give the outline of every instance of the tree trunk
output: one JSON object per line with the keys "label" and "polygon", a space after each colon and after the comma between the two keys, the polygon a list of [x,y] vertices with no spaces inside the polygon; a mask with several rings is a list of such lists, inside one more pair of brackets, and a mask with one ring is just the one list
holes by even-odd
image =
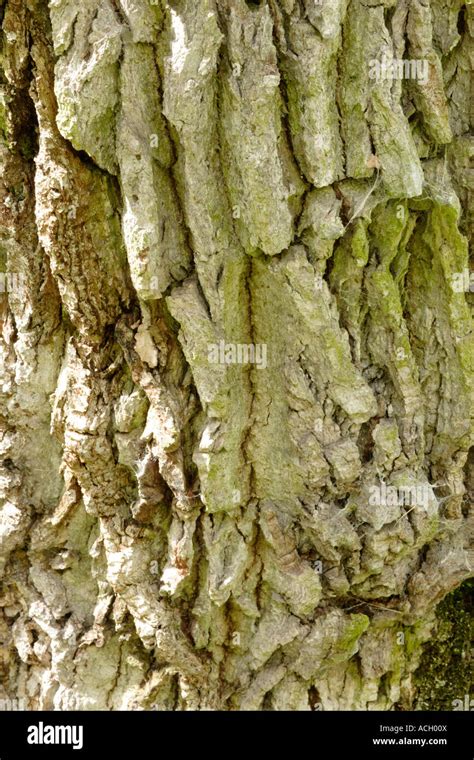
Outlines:
{"label": "tree trunk", "polygon": [[473,4],[456,0],[49,0],[0,0],[3,23],[1,123],[1,394],[0,697],[34,709],[308,710],[413,708],[417,698],[414,676],[425,644],[435,635],[437,603],[473,573],[472,510],[474,487],[474,340],[467,237],[472,223],[469,117],[469,69],[474,23]]}

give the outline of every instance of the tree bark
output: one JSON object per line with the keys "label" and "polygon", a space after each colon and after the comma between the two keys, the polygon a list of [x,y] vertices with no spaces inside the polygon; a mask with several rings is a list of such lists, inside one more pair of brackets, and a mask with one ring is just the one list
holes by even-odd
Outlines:
{"label": "tree bark", "polygon": [[[310,710],[414,708],[417,696],[415,674],[425,643],[436,635],[436,605],[473,573],[472,508],[474,489],[474,346],[467,238],[473,221],[469,86],[474,6],[461,0],[49,0],[1,0],[2,28],[1,123],[1,339],[0,700],[22,700],[28,709]],[[374,64],[393,59],[396,67],[373,75]]]}

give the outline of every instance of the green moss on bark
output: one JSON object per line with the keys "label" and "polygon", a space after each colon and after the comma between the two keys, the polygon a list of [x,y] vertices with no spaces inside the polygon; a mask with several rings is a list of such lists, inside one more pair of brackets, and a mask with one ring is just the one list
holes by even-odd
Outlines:
{"label": "green moss on bark", "polygon": [[[470,579],[443,600],[437,611],[437,632],[425,649],[415,676],[417,695],[416,708],[427,710],[451,710],[456,708],[455,700],[459,700],[463,703],[468,703],[473,694],[473,663],[474,629],[474,579]],[[465,700],[465,694],[470,698]]]}

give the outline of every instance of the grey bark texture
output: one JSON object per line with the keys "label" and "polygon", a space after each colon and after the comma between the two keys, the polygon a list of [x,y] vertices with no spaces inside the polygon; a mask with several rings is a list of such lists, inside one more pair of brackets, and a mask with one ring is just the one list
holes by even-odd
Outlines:
{"label": "grey bark texture", "polygon": [[[2,27],[0,118],[1,167],[0,292],[0,700],[21,699],[29,709],[289,710],[412,709],[417,703],[416,673],[425,644],[437,636],[436,605],[473,574],[474,418],[474,333],[468,239],[472,231],[473,141],[470,132],[474,5],[461,0],[52,0],[0,0]],[[374,61],[392,66],[373,74]]]}

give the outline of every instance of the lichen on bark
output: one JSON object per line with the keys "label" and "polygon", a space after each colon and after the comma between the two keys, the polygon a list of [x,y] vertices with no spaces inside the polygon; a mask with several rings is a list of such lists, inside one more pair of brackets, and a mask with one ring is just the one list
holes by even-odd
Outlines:
{"label": "lichen on bark", "polygon": [[[447,705],[438,688],[430,690],[429,652],[444,658],[455,609],[465,610],[455,589],[473,574],[474,339],[469,247],[472,230],[472,181],[468,75],[473,33],[473,4],[462,0],[261,0],[83,0],[1,0],[0,159],[2,167],[0,233],[0,398],[0,700],[25,699],[29,709],[239,710],[438,709]],[[409,77],[372,76],[373,63],[396,59]],[[453,653],[460,691],[469,687],[459,656]],[[427,78],[417,77],[406,61],[426,63]]]}

